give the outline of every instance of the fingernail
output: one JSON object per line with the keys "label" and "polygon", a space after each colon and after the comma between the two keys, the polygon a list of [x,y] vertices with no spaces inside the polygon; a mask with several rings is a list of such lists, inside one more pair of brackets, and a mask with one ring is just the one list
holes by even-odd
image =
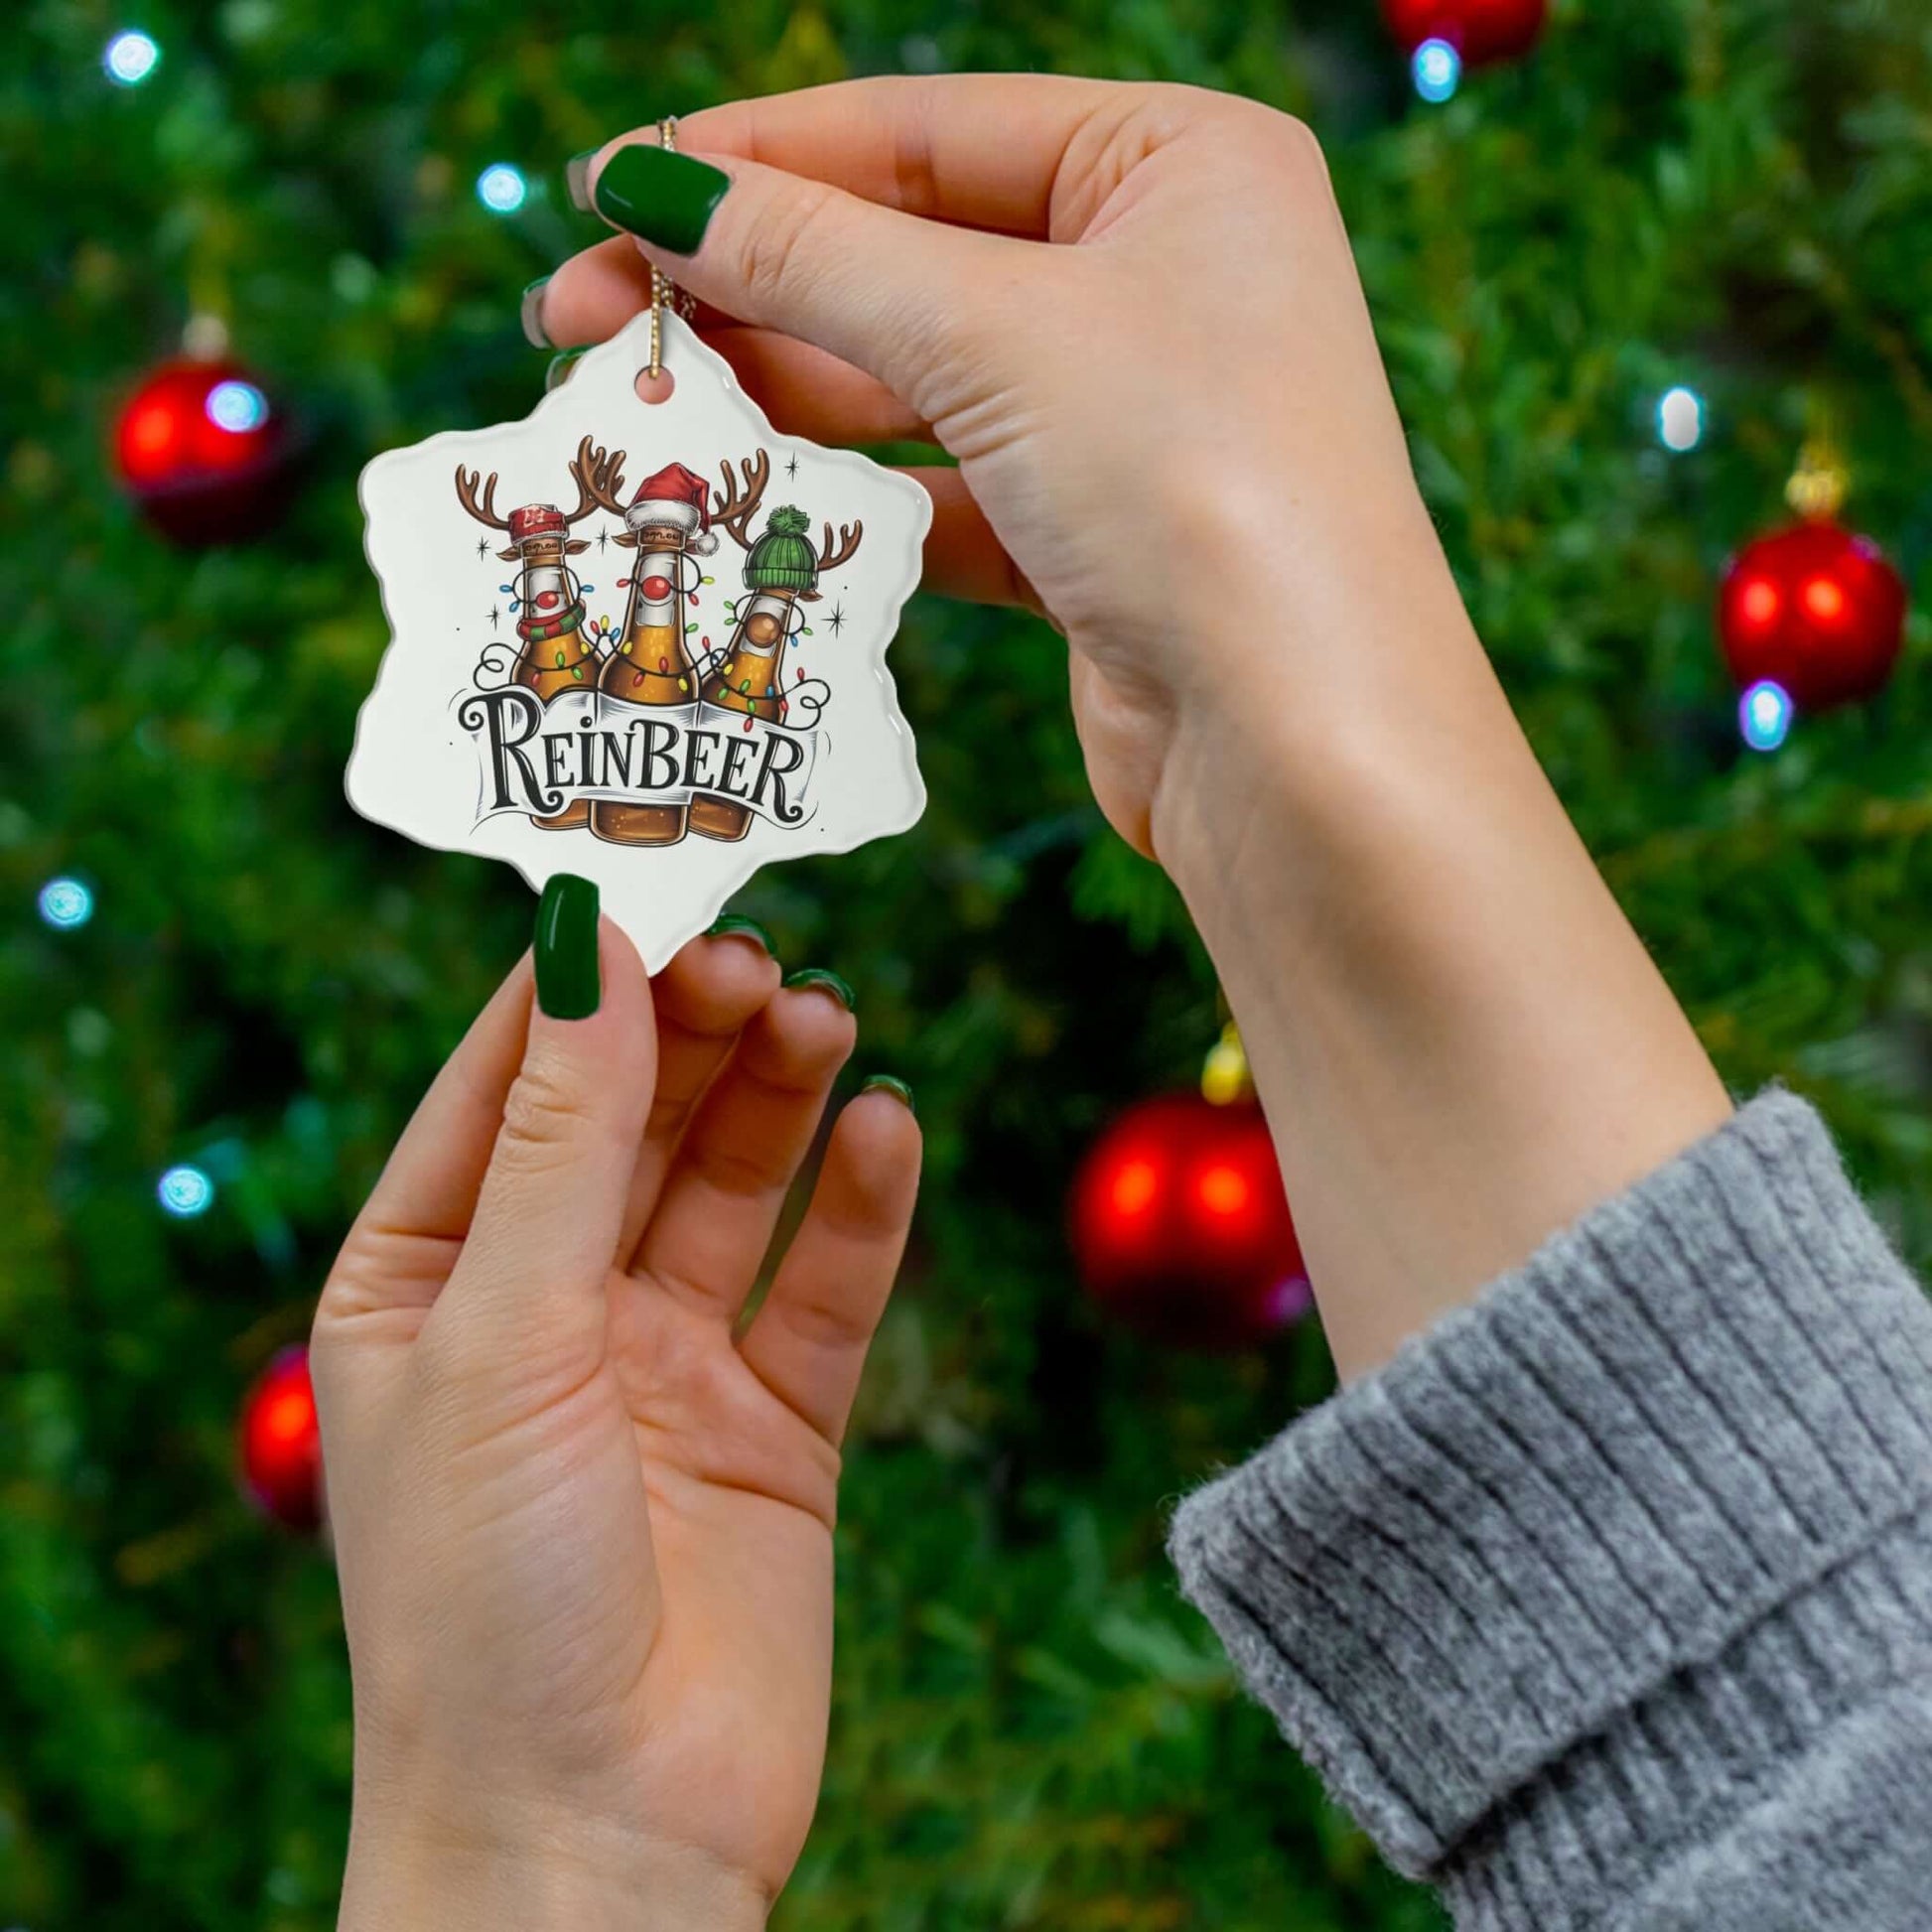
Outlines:
{"label": "fingernail", "polygon": [[545,1016],[567,1020],[583,1019],[597,1012],[601,996],[598,933],[600,896],[598,887],[587,879],[562,873],[552,876],[544,888],[537,912],[534,939],[534,960],[537,1000]]}
{"label": "fingernail", "polygon": [[550,348],[554,346],[544,330],[542,312],[544,292],[550,278],[546,275],[531,282],[522,291],[519,308],[521,328],[527,342],[535,348]]}
{"label": "fingernail", "polygon": [[594,195],[596,210],[614,224],[676,254],[690,254],[698,248],[714,211],[730,185],[730,177],[704,161],[647,144],[630,144],[615,153],[598,177]]}
{"label": "fingernail", "polygon": [[544,383],[545,393],[551,391],[569,378],[575,363],[586,351],[586,347],[574,347],[562,351],[551,358],[546,368]]}
{"label": "fingernail", "polygon": [[793,972],[784,979],[783,986],[789,989],[821,989],[831,994],[849,1011],[855,1010],[855,997],[852,987],[837,973],[821,968],[806,968]]}
{"label": "fingernail", "polygon": [[895,1075],[876,1073],[867,1077],[862,1084],[862,1093],[878,1090],[889,1092],[916,1116],[916,1109],[912,1092],[908,1084]]}
{"label": "fingernail", "polygon": [[707,930],[706,936],[744,936],[753,940],[764,950],[766,954],[775,957],[775,947],[769,933],[758,921],[743,915],[728,913],[719,917]]}
{"label": "fingernail", "polygon": [[564,172],[568,196],[573,206],[582,212],[593,212],[588,170],[598,151],[593,149],[572,156],[566,162]]}

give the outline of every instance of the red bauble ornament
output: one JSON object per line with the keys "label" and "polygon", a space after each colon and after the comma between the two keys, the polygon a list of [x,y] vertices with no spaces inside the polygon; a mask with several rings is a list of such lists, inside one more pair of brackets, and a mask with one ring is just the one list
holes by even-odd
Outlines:
{"label": "red bauble ornament", "polygon": [[1885,685],[1902,645],[1907,599],[1905,584],[1872,541],[1828,518],[1810,518],[1751,542],[1733,559],[1721,588],[1719,622],[1722,647],[1732,677],[1741,690],[1768,679],[1781,687],[1800,711],[1811,712],[1871,697]]}
{"label": "red bauble ornament", "polygon": [[1259,1106],[1248,1103],[1217,1107],[1195,1095],[1173,1093],[1138,1103],[1119,1118],[1091,1150],[1076,1175],[1070,1201],[1071,1234],[1081,1276],[1092,1297],[1113,1315],[1154,1338],[1192,1346],[1227,1347],[1260,1340],[1307,1312],[1311,1297],[1271,1138]]}
{"label": "red bauble ornament", "polygon": [[277,1353],[243,1400],[239,1429],[240,1475],[249,1494],[270,1515],[291,1529],[314,1530],[321,1522],[322,1466],[320,1438],[306,1347],[294,1346]]}
{"label": "red bauble ornament", "polygon": [[1519,58],[1535,47],[1547,22],[1548,0],[1384,0],[1384,10],[1390,31],[1405,53],[1413,53],[1427,41],[1441,39],[1455,49],[1465,67],[1472,68]]}
{"label": "red bauble ornament", "polygon": [[288,426],[262,386],[242,366],[225,359],[181,358],[164,364],[145,380],[123,408],[114,432],[114,458],[119,477],[151,522],[176,541],[195,546],[241,540],[262,533],[286,506],[291,445]]}

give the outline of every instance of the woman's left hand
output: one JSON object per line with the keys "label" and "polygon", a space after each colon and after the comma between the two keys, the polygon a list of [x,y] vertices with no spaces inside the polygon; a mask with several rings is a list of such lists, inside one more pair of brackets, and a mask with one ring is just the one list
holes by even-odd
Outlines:
{"label": "woman's left hand", "polygon": [[748,934],[694,940],[652,986],[620,930],[582,918],[580,969],[599,957],[603,997],[587,1018],[555,1018],[533,1003],[529,961],[512,973],[432,1087],[349,1237],[321,1300],[311,1351],[356,1698],[355,1809],[341,1924],[349,1927],[758,1926],[793,1866],[813,1811],[822,1767],[832,1645],[832,1535],[844,1422],[906,1237],[920,1142],[908,1107],[876,1091],[848,1105],[831,1136],[810,1206],[754,1321],[737,1332],[787,1195],[856,1035],[852,1014],[829,976],[781,988],[776,962]]}

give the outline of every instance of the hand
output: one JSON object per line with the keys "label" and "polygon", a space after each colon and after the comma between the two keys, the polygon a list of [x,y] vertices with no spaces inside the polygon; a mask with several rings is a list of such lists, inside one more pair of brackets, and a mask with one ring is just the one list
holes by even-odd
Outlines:
{"label": "hand", "polygon": [[590,912],[581,934],[602,965],[602,1001],[586,1019],[557,1019],[533,1007],[530,964],[512,973],[432,1087],[345,1244],[320,1303],[312,1356],[355,1692],[355,1796],[344,1928],[731,1927],[759,1924],[797,1857],[817,1798],[828,1707],[838,1447],[868,1343],[891,1287],[912,1208],[920,1140],[908,1107],[882,1091],[854,1100],[833,1130],[809,1209],[750,1328],[734,1333],[856,1025],[827,982],[780,988],[777,964],[749,936],[695,940],[651,986],[625,937]]}
{"label": "hand", "polygon": [[[1070,642],[1073,706],[1094,791],[1109,820],[1144,853],[1154,848],[1153,807],[1181,719],[1212,720],[1314,671],[1340,635],[1359,646],[1363,604],[1456,603],[1416,484],[1318,145],[1303,124],[1241,99],[1178,86],[1135,86],[1029,74],[857,82],[705,110],[680,121],[678,151],[723,165],[732,180],[694,256],[643,247],[707,306],[699,325],[780,429],[835,443],[929,437],[960,464],[914,472],[935,499],[927,583],[964,596],[1022,601],[1048,615]],[[648,263],[622,236],[564,263],[543,290],[541,324],[554,343],[605,340],[648,299]],[[1267,595],[1250,648],[1233,667],[1198,635],[1200,600],[1237,600],[1244,587]],[[607,213],[622,181],[621,147],[657,142],[646,127],[602,150],[589,172]]]}
{"label": "hand", "polygon": [[1266,1104],[1330,1341],[1345,1375],[1369,1367],[1560,1227],[1716,1126],[1729,1103],[1689,1026],[1594,871],[1517,728],[1460,602],[1414,480],[1342,223],[1313,137],[1294,120],[1242,100],[1185,89],[1017,74],[861,81],[693,113],[679,124],[679,159],[644,154],[654,128],[620,137],[586,168],[599,211],[629,231],[566,262],[542,292],[540,322],[557,344],[603,341],[646,303],[651,260],[701,300],[700,325],[779,428],[835,443],[931,436],[960,467],[914,472],[934,496],[926,581],[941,591],[1032,604],[1066,633],[1075,718],[1097,801],[1120,833],[1173,874],[1220,972]]}

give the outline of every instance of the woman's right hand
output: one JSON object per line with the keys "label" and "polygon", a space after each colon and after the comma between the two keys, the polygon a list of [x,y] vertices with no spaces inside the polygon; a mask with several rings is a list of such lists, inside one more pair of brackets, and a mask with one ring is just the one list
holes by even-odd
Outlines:
{"label": "woman's right hand", "polygon": [[[1382,632],[1406,642],[1431,605],[1454,622],[1462,614],[1418,489],[1317,142],[1300,122],[1240,98],[1187,88],[1018,74],[858,81],[699,111],[678,124],[679,157],[666,179],[651,126],[624,135],[590,160],[590,196],[606,216],[636,229],[579,255],[552,276],[540,299],[542,330],[558,345],[605,340],[645,304],[653,259],[707,306],[700,325],[780,430],[841,443],[932,438],[960,465],[914,471],[936,504],[927,585],[980,600],[1025,601],[1067,635],[1075,715],[1095,794],[1111,822],[1143,853],[1157,846],[1156,803],[1178,739],[1196,728],[1210,743],[1240,710],[1297,700],[1298,687],[1327,680]],[[692,241],[688,195],[703,206],[708,162],[731,177],[694,254],[673,254],[660,240]],[[1202,624],[1222,610],[1240,618],[1239,634],[1202,636]]]}

